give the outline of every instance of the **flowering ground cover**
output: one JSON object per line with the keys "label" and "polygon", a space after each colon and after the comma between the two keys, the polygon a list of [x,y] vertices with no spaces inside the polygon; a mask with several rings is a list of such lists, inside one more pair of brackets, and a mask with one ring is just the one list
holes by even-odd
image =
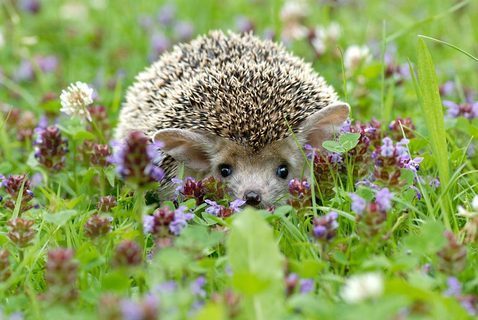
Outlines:
{"label": "flowering ground cover", "polygon": [[[321,0],[299,1],[208,1],[5,0],[0,7],[0,319],[324,319],[466,319],[478,316],[477,246],[478,236],[478,78],[476,1],[397,1]],[[325,142],[323,151],[303,146],[310,168],[304,177],[290,177],[289,192],[273,207],[258,209],[246,207],[241,199],[230,198],[223,180],[180,176],[173,178],[174,194],[165,199],[158,189],[166,183],[162,169],[155,165],[161,144],[150,144],[148,138],[136,131],[122,142],[112,140],[124,93],[138,72],[175,44],[212,29],[229,29],[283,42],[290,50],[313,65],[352,107],[351,120],[344,123],[335,139]]]}

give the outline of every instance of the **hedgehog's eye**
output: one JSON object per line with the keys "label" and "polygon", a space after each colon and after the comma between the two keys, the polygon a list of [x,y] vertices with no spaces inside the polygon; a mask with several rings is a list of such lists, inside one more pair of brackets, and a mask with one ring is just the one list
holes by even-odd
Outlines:
{"label": "hedgehog's eye", "polygon": [[276,171],[276,175],[281,178],[284,179],[286,179],[288,175],[288,170],[287,165],[279,165]]}
{"label": "hedgehog's eye", "polygon": [[227,177],[231,175],[232,173],[232,166],[228,164],[220,164],[219,166],[219,170],[222,177]]}

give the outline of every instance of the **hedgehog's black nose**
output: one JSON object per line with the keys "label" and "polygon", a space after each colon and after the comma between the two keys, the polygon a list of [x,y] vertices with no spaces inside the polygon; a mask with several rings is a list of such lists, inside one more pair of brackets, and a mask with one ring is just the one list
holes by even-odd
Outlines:
{"label": "hedgehog's black nose", "polygon": [[261,201],[261,197],[259,193],[254,191],[246,191],[244,194],[244,199],[248,205],[255,206],[259,205]]}

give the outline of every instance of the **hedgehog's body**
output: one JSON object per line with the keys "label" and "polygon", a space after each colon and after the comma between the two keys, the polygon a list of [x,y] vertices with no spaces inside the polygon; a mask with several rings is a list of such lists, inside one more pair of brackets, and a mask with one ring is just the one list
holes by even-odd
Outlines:
{"label": "hedgehog's body", "polygon": [[[261,153],[272,146],[271,155],[280,153],[278,149],[285,149],[281,144],[288,143],[286,149],[294,148],[290,128],[299,135],[298,142],[315,144],[330,131],[330,127],[344,121],[348,114],[348,105],[338,104],[335,91],[304,62],[289,53],[281,46],[269,41],[263,41],[249,34],[225,34],[216,31],[186,44],[177,45],[172,52],[164,54],[156,63],[138,75],[137,81],[129,90],[120,117],[117,138],[122,139],[131,130],[140,130],[149,136],[166,142],[164,150],[167,156],[161,165],[170,176],[174,176],[177,165],[181,161],[193,172],[217,175],[225,165],[232,166],[223,159],[214,159],[221,154],[231,163],[247,158],[254,164],[258,158],[267,159]],[[245,187],[233,192],[240,196],[251,188]],[[275,199],[279,193],[273,191]],[[270,185],[271,181],[263,183]]]}

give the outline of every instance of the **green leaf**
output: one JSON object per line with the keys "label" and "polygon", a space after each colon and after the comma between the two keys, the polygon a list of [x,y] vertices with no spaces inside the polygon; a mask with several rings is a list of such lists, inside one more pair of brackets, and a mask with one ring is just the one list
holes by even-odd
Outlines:
{"label": "green leaf", "polygon": [[62,226],[63,225],[74,216],[77,214],[77,210],[65,210],[61,211],[58,211],[60,212],[49,214],[51,213],[45,213],[44,216],[44,220],[48,222],[52,223],[58,226]]}
{"label": "green leaf", "polygon": [[420,230],[419,234],[411,234],[406,237],[403,242],[403,246],[407,253],[408,254],[421,256],[422,255],[433,254],[445,245],[446,240],[444,236],[443,236],[445,229],[443,224],[439,222],[435,221],[429,221],[423,224]]}
{"label": "green leaf", "polygon": [[214,246],[218,245],[224,238],[224,234],[220,232],[209,231],[207,227],[200,225],[191,225],[184,229],[180,236],[176,241],[176,245],[180,248],[184,248],[189,250],[202,251]]}
{"label": "green leaf", "polygon": [[236,290],[243,295],[245,319],[278,319],[282,315],[284,302],[283,267],[283,258],[278,248],[271,228],[260,214],[252,209],[247,209],[233,221],[230,236],[227,243],[228,260],[233,272],[233,285]]}
{"label": "green leaf", "polygon": [[274,215],[279,216],[284,216],[292,211],[293,208],[289,205],[285,205],[283,206],[277,207],[274,212]]}
{"label": "green leaf", "polygon": [[408,283],[401,279],[394,279],[386,282],[385,289],[386,296],[392,296],[392,295],[405,297],[413,301],[418,301],[427,303],[430,307],[430,319],[468,319],[470,318],[463,307],[460,304],[456,298],[447,297],[440,293],[425,289],[412,284]]}
{"label": "green leaf", "polygon": [[153,258],[153,263],[156,267],[160,269],[171,273],[176,272],[180,273],[182,270],[187,268],[190,264],[192,260],[190,256],[185,253],[174,248],[164,248]]}
{"label": "green leaf", "polygon": [[344,153],[349,151],[353,149],[358,143],[360,137],[360,133],[345,133],[339,136],[339,142],[335,141],[329,140],[323,142],[322,146],[327,150],[331,152],[340,153]]}
{"label": "green leaf", "polygon": [[341,153],[345,152],[344,148],[339,143],[335,141],[327,140],[322,143],[322,146],[327,150],[331,152],[340,153]]}
{"label": "green leaf", "polygon": [[107,273],[102,280],[102,288],[104,291],[127,292],[130,286],[130,282],[129,277],[125,273],[120,270],[115,270]]}
{"label": "green leaf", "polygon": [[[418,79],[414,79],[415,86],[422,110],[423,117],[427,127],[429,139],[434,158],[436,162],[438,169],[440,181],[443,186],[448,186],[450,179],[449,157],[444,120],[443,108],[439,92],[439,88],[434,66],[431,55],[423,39],[419,39],[418,48]],[[442,207],[445,211],[444,216],[446,224],[450,227],[449,217],[450,209],[449,203],[451,203],[448,193],[444,195],[444,203]]]}
{"label": "green leaf", "polygon": [[114,167],[111,167],[104,169],[105,176],[108,181],[108,182],[112,188],[113,186],[114,188],[115,184],[116,171]]}
{"label": "green leaf", "polygon": [[80,142],[86,140],[95,140],[96,136],[92,133],[88,131],[84,130],[79,130],[75,132],[73,136],[73,139]]}
{"label": "green leaf", "polygon": [[360,135],[360,133],[345,133],[339,136],[339,142],[341,145],[345,150],[345,152],[349,151],[356,147],[359,141]]}
{"label": "green leaf", "polygon": [[194,319],[199,320],[213,320],[228,319],[226,312],[224,308],[221,304],[209,302],[198,312]]}

